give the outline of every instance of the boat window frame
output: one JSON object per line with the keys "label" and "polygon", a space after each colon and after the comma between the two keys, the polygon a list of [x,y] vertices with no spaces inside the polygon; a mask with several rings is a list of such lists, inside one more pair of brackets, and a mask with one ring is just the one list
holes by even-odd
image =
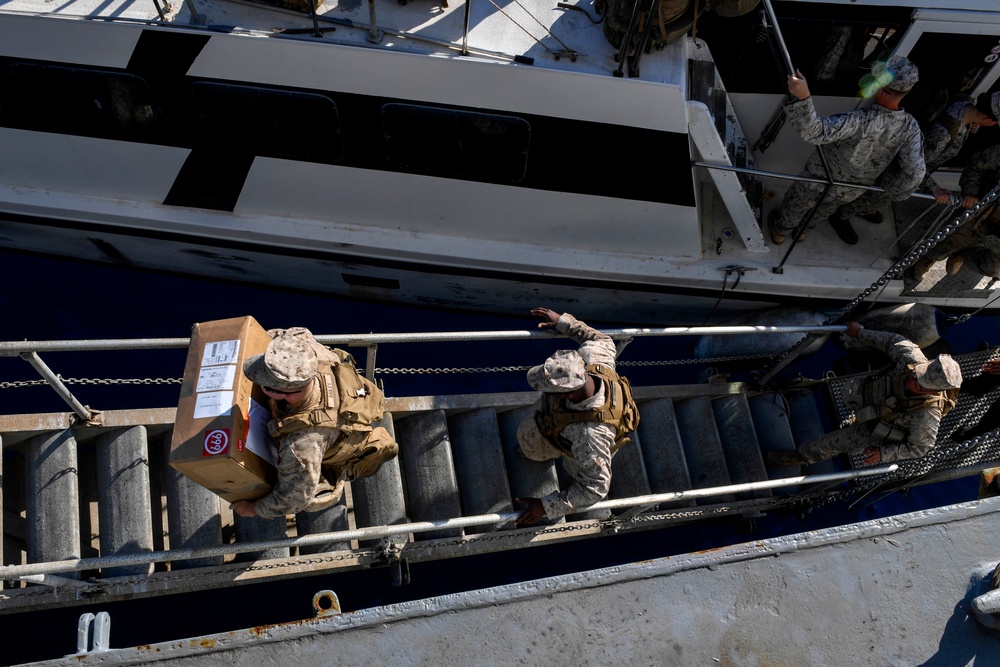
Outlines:
{"label": "boat window frame", "polygon": [[[343,163],[347,158],[339,109],[335,98],[321,91],[303,90],[215,80],[199,80],[191,83],[190,92],[196,132],[205,137],[206,141],[233,151],[243,151],[257,156],[305,162],[328,164]],[[259,115],[258,120],[263,119],[280,104],[282,113],[287,111],[288,103],[308,103],[314,112],[327,105],[328,114],[308,113],[304,104],[301,125],[286,124],[278,128],[268,128],[266,123],[260,122],[256,132],[234,130],[232,124],[226,121],[227,116],[241,114],[245,120],[253,105],[240,104],[240,96],[228,101],[224,99],[229,93],[243,94],[243,100],[256,96],[265,113]],[[205,104],[214,97],[220,108],[210,110],[214,114],[221,111],[221,118],[206,119],[209,110]],[[288,120],[271,113],[271,121]],[[231,109],[225,109],[226,104],[232,105]]]}
{"label": "boat window frame", "polygon": [[[380,109],[386,160],[394,167],[405,172],[509,185],[523,181],[527,176],[532,131],[531,122],[522,116],[396,101],[383,104]],[[516,146],[505,140],[501,151],[495,150],[500,142],[487,140],[484,144],[470,146],[469,140],[489,136],[484,131],[474,135],[466,131],[480,121],[509,123],[509,128],[521,133]],[[455,132],[451,137],[443,136],[449,118]],[[436,128],[428,129],[425,124],[436,116],[439,122]],[[433,150],[420,150],[432,141],[434,145]],[[504,131],[503,136],[510,140],[512,132]],[[427,133],[437,130],[431,139],[426,138]]]}
{"label": "boat window frame", "polygon": [[[910,57],[922,38],[930,34],[965,36],[989,36],[997,38],[992,53],[994,57],[990,68],[966,94],[973,102],[982,93],[996,92],[1000,87],[1000,14],[937,9],[931,10],[915,10],[913,22],[899,41],[895,54]],[[941,168],[945,171],[962,171],[969,156],[1000,140],[1000,127],[990,127],[968,137],[960,153]],[[905,109],[906,101],[905,97],[902,103]]]}
{"label": "boat window frame", "polygon": [[[143,143],[168,143],[172,135],[171,124],[149,81],[137,74],[123,70],[70,65],[26,60],[12,60],[6,66],[7,79],[9,83],[7,113],[11,125],[28,130]],[[134,95],[131,108],[125,103],[129,100],[119,97],[120,106],[107,96],[115,95],[110,86],[97,87],[94,81],[105,82],[109,81],[125,83]],[[97,112],[89,114],[66,113],[66,97],[73,94],[73,101],[79,104],[87,94]],[[62,105],[52,104],[50,108],[58,108],[60,113],[45,113],[47,98],[31,99],[40,91],[48,95],[63,96]],[[132,109],[129,117],[122,111],[126,108]],[[21,71],[30,71],[29,75],[22,78]],[[118,114],[113,110],[118,105]]]}
{"label": "boat window frame", "polygon": [[[896,49],[896,54],[905,56],[909,55],[921,37],[928,33],[956,33],[979,35],[996,35],[1000,47],[1000,14],[992,13],[972,13],[964,11],[934,10],[921,10],[915,12],[913,22],[903,35]],[[972,90],[972,95],[977,95],[990,89],[1000,78],[1000,50],[998,50],[991,69]]]}

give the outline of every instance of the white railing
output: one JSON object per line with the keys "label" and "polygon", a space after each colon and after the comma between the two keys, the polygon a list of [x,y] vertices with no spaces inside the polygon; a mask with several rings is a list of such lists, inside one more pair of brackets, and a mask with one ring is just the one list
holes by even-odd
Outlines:
{"label": "white railing", "polygon": [[[4,566],[0,567],[0,579],[13,579],[87,570],[148,564],[306,546],[353,540],[367,540],[449,529],[459,529],[477,526],[498,526],[511,523],[519,516],[519,511],[509,513],[480,515],[441,520],[377,526],[358,529],[314,534],[292,538],[228,544],[210,547],[189,548],[125,555]],[[600,501],[587,508],[587,512],[628,508],[648,509],[661,503],[801,485],[844,481],[861,477],[890,473],[899,469],[895,463],[888,466],[835,473],[790,477],[764,481]],[[521,529],[526,532],[547,528],[542,526]]]}

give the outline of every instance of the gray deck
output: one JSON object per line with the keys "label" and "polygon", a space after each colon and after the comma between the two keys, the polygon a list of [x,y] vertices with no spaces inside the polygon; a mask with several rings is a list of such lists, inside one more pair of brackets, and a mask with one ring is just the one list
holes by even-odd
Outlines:
{"label": "gray deck", "polygon": [[575,664],[682,665],[878,665],[1000,665],[1000,636],[989,633],[970,617],[969,602],[986,590],[986,580],[999,559],[996,536],[1000,521],[1000,499],[988,499],[825,530],[742,544],[715,550],[358,611],[354,613],[33,664],[171,664],[311,665],[383,663],[412,665]]}

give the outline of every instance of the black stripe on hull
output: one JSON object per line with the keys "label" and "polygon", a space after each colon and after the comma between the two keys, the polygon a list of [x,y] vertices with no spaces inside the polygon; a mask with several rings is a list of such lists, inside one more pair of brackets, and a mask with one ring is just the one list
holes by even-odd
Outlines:
{"label": "black stripe on hull", "polygon": [[[609,122],[593,122],[485,108],[472,108],[355,94],[347,91],[292,89],[281,89],[327,96],[335,103],[337,128],[330,130],[317,125],[314,136],[325,131],[339,132],[343,142],[343,155],[330,158],[297,157],[290,159],[336,165],[349,168],[402,173],[421,173],[392,162],[387,155],[383,110],[389,104],[397,103],[515,117],[527,122],[531,129],[524,179],[504,186],[692,207],[695,203],[688,134],[630,127]],[[165,204],[231,211],[246,179],[248,159],[269,153],[255,144],[255,133],[248,132],[237,145],[224,145],[205,123],[192,92],[192,84],[202,81],[186,74],[210,39],[247,39],[225,35],[194,35],[168,29],[144,28],[129,61],[127,71],[145,80],[161,112],[164,131],[143,135],[109,136],[107,128],[91,132],[85,129],[47,126],[33,113],[11,116],[0,114],[0,126],[46,132],[57,132],[192,149],[192,156],[178,175]],[[18,86],[41,84],[10,78],[4,71],[12,64],[25,61],[0,58],[0,84],[9,96],[30,95],[30,91],[19,91]],[[64,67],[91,73],[94,69],[71,63],[37,62],[44,67]],[[429,175],[458,181],[492,182],[460,174],[433,174]],[[239,80],[215,81],[219,83],[255,86]],[[618,104],[628,104],[627,85]],[[301,120],[307,128],[318,121],[307,117]],[[204,192],[217,186],[223,190],[214,196]],[[569,75],[553,70],[552,77]]]}

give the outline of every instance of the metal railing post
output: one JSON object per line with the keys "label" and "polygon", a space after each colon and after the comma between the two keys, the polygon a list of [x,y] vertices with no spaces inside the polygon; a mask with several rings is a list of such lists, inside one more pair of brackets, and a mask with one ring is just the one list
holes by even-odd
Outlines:
{"label": "metal railing post", "polygon": [[34,351],[20,353],[21,358],[29,362],[57,393],[71,408],[76,415],[84,422],[92,421],[94,413],[76,399],[61,380],[40,358]]}

